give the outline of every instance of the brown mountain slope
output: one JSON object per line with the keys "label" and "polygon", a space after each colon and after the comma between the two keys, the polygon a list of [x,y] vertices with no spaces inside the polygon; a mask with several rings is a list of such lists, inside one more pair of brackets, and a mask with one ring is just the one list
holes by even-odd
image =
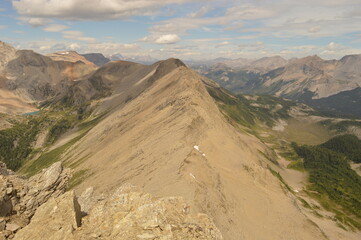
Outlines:
{"label": "brown mountain slope", "polygon": [[[295,200],[285,195],[277,179],[272,176],[258,151],[265,151],[266,147],[255,137],[237,132],[224,118],[205,88],[201,77],[172,58],[155,66],[144,78],[133,78],[129,91],[133,91],[141,84],[147,82],[139,94],[125,102],[118,101],[119,107],[113,107],[108,116],[90,131],[63,156],[66,163],[78,165],[77,170],[89,170],[93,174],[78,186],[78,191],[90,185],[97,187],[97,191],[110,191],[126,182],[139,186],[158,197],[167,196],[182,196],[190,203],[191,211],[207,213],[212,217],[226,239],[325,239],[321,231],[304,216],[295,205]],[[104,108],[115,99],[110,97],[100,103],[100,108]]]}
{"label": "brown mountain slope", "polygon": [[235,69],[240,69],[254,72],[265,73],[274,69],[276,69],[282,67],[286,65],[288,61],[279,56],[273,56],[269,57],[265,57],[258,59],[249,59],[243,58],[233,59],[229,59],[218,61],[216,65],[219,64],[224,64],[228,67]]}
{"label": "brown mountain slope", "polygon": [[52,59],[28,50],[10,51],[11,47],[1,47],[0,52],[6,56],[1,64],[3,65],[0,69],[0,111],[7,113],[19,113],[30,112],[36,110],[32,104],[41,101],[47,100],[59,94],[70,82],[90,73],[96,68],[79,61],[77,62],[53,61]]}
{"label": "brown mountain slope", "polygon": [[37,110],[28,103],[14,93],[8,90],[6,86],[7,78],[7,74],[4,69],[7,63],[16,57],[16,49],[9,45],[1,41],[0,42],[0,112],[5,113],[10,113],[29,112]]}
{"label": "brown mountain slope", "polygon": [[170,60],[168,61],[162,61],[155,63],[152,65],[144,65],[132,62],[122,61],[115,61],[107,64],[100,68],[90,75],[73,83],[60,99],[65,100],[70,104],[81,105],[90,100],[97,99],[97,103],[104,102],[98,110],[99,111],[103,111],[119,107],[128,102],[137,96],[148,87],[157,79],[179,66],[185,66],[180,60]]}
{"label": "brown mountain slope", "polygon": [[272,57],[264,57],[260,59],[253,61],[245,68],[247,70],[259,72],[264,73],[284,66],[287,64],[287,60],[286,60],[279,56],[274,56]]}
{"label": "brown mountain slope", "polygon": [[91,61],[90,61],[83,56],[74,51],[60,51],[62,52],[57,52],[45,55],[55,61],[61,61],[72,62],[74,63],[80,61],[92,67],[96,68],[97,66]]}

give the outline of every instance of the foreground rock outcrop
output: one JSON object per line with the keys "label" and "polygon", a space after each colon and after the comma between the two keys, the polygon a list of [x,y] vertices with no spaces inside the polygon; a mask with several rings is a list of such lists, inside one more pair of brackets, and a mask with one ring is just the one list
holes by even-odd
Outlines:
{"label": "foreground rock outcrop", "polygon": [[[222,239],[221,233],[216,227],[208,216],[203,214],[193,215],[189,215],[189,206],[184,202],[183,198],[177,197],[169,197],[158,199],[154,199],[148,194],[140,191],[134,187],[129,185],[124,185],[116,190],[113,194],[109,195],[93,196],[91,188],[86,190],[80,197],[78,201],[73,191],[68,192],[57,198],[53,198],[39,208],[36,212],[29,225],[22,229],[16,234],[14,239],[20,240],[31,239],[115,239]],[[81,205],[87,212],[81,211]]]}
{"label": "foreground rock outcrop", "polygon": [[21,228],[27,225],[37,209],[40,206],[46,202],[52,197],[57,197],[61,195],[65,192],[71,174],[70,169],[64,169],[60,162],[54,164],[40,173],[28,179],[23,178],[16,175],[12,171],[7,169],[4,163],[0,162],[0,239],[10,237]]}
{"label": "foreground rock outcrop", "polygon": [[157,199],[131,185],[124,185],[110,194],[96,195],[90,187],[78,198],[73,191],[65,192],[71,173],[69,169],[64,169],[59,161],[30,179],[24,179],[17,176],[11,171],[6,169],[4,164],[0,163],[0,239],[15,239],[19,240],[32,239],[50,239],[54,240],[61,239],[166,239],[222,239],[222,235],[209,217],[204,214],[190,215],[190,208],[181,197],[168,197]]}

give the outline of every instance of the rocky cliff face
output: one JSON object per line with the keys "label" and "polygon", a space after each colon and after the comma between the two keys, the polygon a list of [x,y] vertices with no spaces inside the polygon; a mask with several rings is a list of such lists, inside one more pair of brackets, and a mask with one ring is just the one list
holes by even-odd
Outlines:
{"label": "rocky cliff face", "polygon": [[12,171],[6,169],[4,164],[0,162],[0,239],[16,239],[20,240],[31,239],[134,239],[222,239],[222,235],[209,217],[203,214],[189,215],[189,205],[180,197],[169,197],[157,199],[131,185],[124,185],[111,194],[105,195],[95,195],[92,188],[89,188],[78,198],[73,191],[65,192],[71,174],[69,169],[64,169],[59,161],[28,180],[15,175]]}

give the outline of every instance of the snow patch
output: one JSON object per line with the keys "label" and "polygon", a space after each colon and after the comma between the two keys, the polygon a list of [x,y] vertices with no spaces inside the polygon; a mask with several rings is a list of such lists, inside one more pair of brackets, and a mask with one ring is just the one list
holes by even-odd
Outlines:
{"label": "snow patch", "polygon": [[201,151],[198,145],[194,145],[194,147],[193,148],[202,154],[203,157],[206,157],[206,154]]}

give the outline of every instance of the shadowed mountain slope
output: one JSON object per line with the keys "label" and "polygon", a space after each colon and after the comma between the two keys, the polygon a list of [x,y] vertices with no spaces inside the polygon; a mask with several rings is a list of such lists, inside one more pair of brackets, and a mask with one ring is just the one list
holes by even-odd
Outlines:
{"label": "shadowed mountain slope", "polygon": [[111,60],[107,58],[102,54],[100,53],[89,53],[87,54],[83,54],[81,55],[89,61],[93,63],[98,66],[101,66],[109,62]]}

